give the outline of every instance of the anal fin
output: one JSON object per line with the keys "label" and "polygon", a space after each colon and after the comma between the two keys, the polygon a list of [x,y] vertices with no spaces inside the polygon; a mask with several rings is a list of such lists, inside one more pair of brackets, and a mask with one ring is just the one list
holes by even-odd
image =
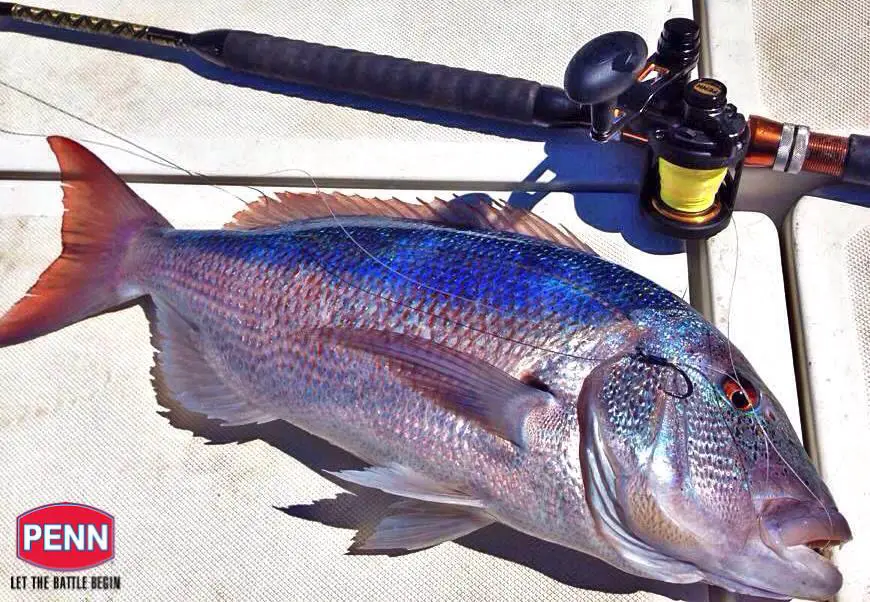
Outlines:
{"label": "anal fin", "polygon": [[158,391],[163,391],[187,410],[204,414],[210,418],[220,419],[228,426],[267,422],[277,418],[242,397],[227,383],[221,378],[210,363],[199,331],[168,304],[155,298],[157,342],[158,351],[155,355],[156,372],[155,378]]}
{"label": "anal fin", "polygon": [[481,510],[462,506],[439,504],[415,500],[409,500],[390,505],[391,513],[378,523],[373,533],[366,535],[361,532],[356,535],[349,551],[410,550],[417,550],[430,547],[465,536],[494,522],[493,518]]}
{"label": "anal fin", "polygon": [[458,487],[438,482],[400,464],[392,463],[385,466],[373,466],[362,470],[326,471],[327,473],[349,482],[362,486],[381,490],[391,494],[436,503],[458,505],[478,508],[483,507],[483,502],[464,492]]}

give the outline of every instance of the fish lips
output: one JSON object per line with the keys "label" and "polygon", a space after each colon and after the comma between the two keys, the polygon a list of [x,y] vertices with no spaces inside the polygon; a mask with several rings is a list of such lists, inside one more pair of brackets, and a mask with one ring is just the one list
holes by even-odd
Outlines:
{"label": "fish lips", "polygon": [[825,507],[819,500],[800,500],[792,498],[779,498],[765,501],[760,515],[761,538],[765,545],[788,563],[801,565],[801,597],[820,599],[829,597],[837,592],[842,584],[842,575],[824,553],[828,548],[841,545],[851,540],[852,534],[846,518],[835,509]]}

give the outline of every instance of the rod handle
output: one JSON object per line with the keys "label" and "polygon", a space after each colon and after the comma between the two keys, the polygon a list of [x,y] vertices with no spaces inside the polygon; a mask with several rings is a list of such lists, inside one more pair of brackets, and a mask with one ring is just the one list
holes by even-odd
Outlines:
{"label": "rod handle", "polygon": [[507,121],[551,125],[581,124],[581,106],[569,99],[562,89],[527,80],[370,53],[245,31],[229,30],[213,30],[193,35],[189,43],[190,48],[208,60],[231,69],[292,83],[307,85],[419,106]]}

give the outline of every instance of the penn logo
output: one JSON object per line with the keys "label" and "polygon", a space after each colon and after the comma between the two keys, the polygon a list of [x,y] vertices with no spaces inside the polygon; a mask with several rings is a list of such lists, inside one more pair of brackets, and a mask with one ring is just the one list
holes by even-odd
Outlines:
{"label": "penn logo", "polygon": [[65,502],[38,507],[21,514],[17,519],[17,555],[23,561],[41,568],[64,571],[91,568],[111,560],[114,556],[114,518],[109,514],[96,508],[81,504]]}

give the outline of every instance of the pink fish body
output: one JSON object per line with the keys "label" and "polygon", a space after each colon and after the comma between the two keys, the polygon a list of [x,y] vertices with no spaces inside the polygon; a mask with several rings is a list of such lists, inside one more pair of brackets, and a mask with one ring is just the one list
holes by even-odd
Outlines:
{"label": "pink fish body", "polygon": [[341,479],[404,497],[360,549],[420,549],[460,537],[495,522],[595,556],[627,572],[672,582],[703,581],[752,595],[825,599],[840,589],[841,576],[828,560],[810,548],[848,541],[850,531],[775,399],[739,351],[689,306],[652,282],[600,258],[572,236],[523,211],[486,205],[435,202],[419,205],[332,195],[282,195],[279,201],[259,201],[223,231],[177,231],[90,153],[70,140],[50,138],[66,184],[62,254],[25,297],[0,320],[0,346],[22,343],[141,296],[155,304],[160,387],[187,408],[233,425],[285,420],[362,458],[371,468],[334,473]]}

